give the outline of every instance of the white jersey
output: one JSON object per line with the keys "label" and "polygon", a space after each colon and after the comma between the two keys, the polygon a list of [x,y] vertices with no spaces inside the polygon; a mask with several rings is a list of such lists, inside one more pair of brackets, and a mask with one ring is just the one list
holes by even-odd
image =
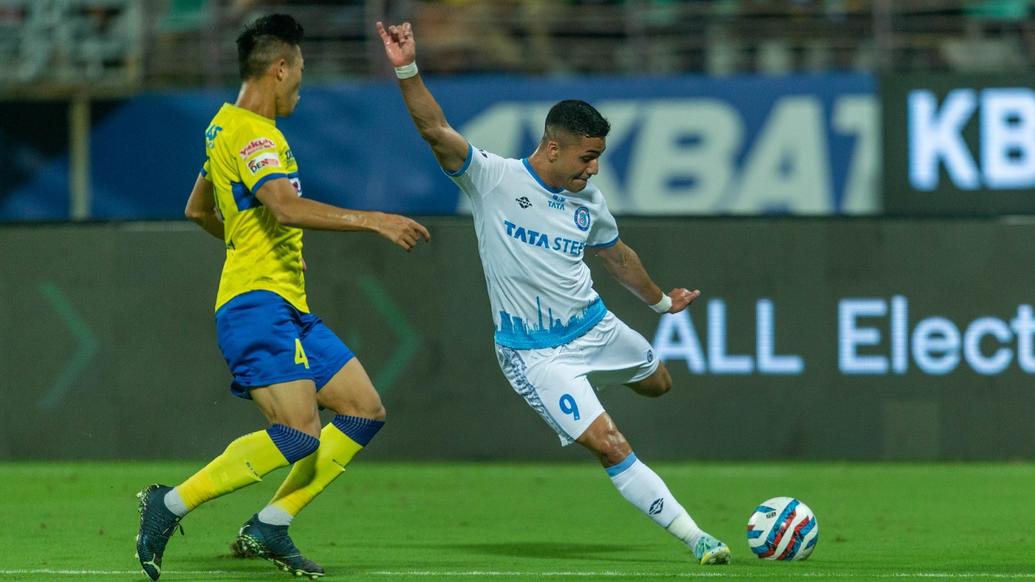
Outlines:
{"label": "white jersey", "polygon": [[583,260],[585,248],[606,248],[618,243],[618,229],[601,192],[592,183],[578,193],[550,188],[537,176],[527,160],[507,159],[469,146],[466,163],[456,173],[446,173],[469,196],[495,325],[495,342],[502,346],[522,350],[555,347],[579,338],[599,323],[608,311],[593,286],[590,270]]}

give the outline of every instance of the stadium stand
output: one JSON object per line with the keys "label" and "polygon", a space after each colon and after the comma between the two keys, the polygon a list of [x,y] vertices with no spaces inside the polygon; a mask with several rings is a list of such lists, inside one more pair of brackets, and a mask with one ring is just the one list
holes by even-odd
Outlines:
{"label": "stadium stand", "polygon": [[514,73],[559,76],[570,74],[608,74],[751,73],[774,74],[823,71],[1031,69],[1035,60],[1035,30],[1031,0],[802,0],[786,1],[764,0],[503,0],[491,3],[468,0],[371,0],[290,2],[190,0],[8,0],[0,5],[0,48],[13,57],[15,73],[0,82],[7,92],[17,89],[43,93],[78,84],[103,85],[108,91],[233,84],[237,74],[232,32],[260,13],[284,9],[298,16],[307,27],[307,79],[318,83],[387,75],[370,23],[377,18],[410,19],[422,33],[425,70],[436,73]]}

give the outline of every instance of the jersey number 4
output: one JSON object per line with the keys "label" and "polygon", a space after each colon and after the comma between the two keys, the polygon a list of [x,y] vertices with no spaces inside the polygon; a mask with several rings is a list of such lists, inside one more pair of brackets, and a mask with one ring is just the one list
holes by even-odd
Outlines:
{"label": "jersey number 4", "polygon": [[302,364],[306,369],[310,368],[307,356],[301,344],[300,339],[296,338],[295,341],[295,353],[294,364]]}

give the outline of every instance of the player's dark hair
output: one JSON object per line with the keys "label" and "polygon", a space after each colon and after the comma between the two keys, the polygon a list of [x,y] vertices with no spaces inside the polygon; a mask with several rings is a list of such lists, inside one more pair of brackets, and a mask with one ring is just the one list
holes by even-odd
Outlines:
{"label": "player's dark hair", "polygon": [[303,27],[292,16],[283,14],[271,14],[257,19],[245,27],[237,39],[240,77],[243,81],[261,76],[277,58],[284,58],[283,49],[300,45],[304,35]]}
{"label": "player's dark hair", "polygon": [[610,129],[610,124],[595,108],[585,101],[577,100],[563,100],[554,105],[547,114],[545,125],[546,136],[554,137],[559,130],[580,137],[606,137]]}

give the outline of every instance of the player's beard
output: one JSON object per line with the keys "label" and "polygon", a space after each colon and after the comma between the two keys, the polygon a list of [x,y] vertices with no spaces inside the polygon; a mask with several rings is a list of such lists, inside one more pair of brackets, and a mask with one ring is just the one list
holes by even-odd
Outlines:
{"label": "player's beard", "polygon": [[286,117],[291,116],[297,107],[300,100],[300,96],[298,93],[294,93],[288,100],[289,104],[285,111],[277,115],[281,117]]}
{"label": "player's beard", "polygon": [[589,178],[574,177],[569,183],[573,186],[568,191],[576,192],[580,192],[588,186]]}

